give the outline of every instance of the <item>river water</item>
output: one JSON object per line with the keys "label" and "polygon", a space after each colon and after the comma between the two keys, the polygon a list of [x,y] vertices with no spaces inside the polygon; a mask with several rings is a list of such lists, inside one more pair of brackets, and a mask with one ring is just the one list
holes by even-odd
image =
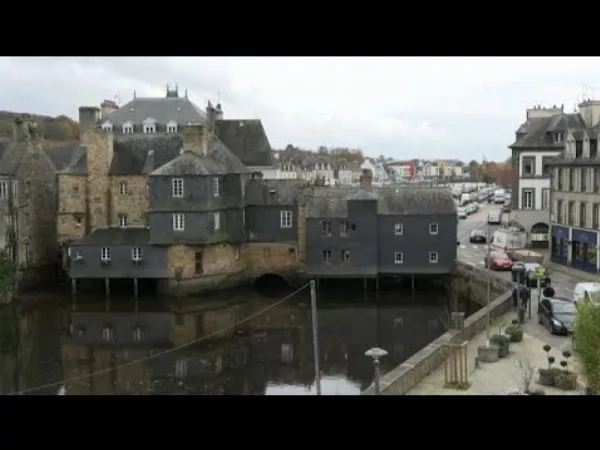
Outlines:
{"label": "river water", "polygon": [[[127,297],[80,296],[75,301],[65,292],[38,293],[22,300],[19,307],[2,307],[0,318],[0,394],[97,395],[201,394],[218,395],[315,395],[315,373],[309,288],[281,302],[291,290],[265,295],[253,290],[238,290],[183,300],[146,297],[135,301]],[[321,289],[318,293],[319,349],[322,378],[322,393],[328,395],[359,395],[373,380],[373,361],[364,354],[369,348],[377,346],[389,351],[381,363],[382,374],[391,370],[446,331],[448,312],[445,294],[439,290],[418,291],[414,294],[402,288],[367,292],[357,289]]]}

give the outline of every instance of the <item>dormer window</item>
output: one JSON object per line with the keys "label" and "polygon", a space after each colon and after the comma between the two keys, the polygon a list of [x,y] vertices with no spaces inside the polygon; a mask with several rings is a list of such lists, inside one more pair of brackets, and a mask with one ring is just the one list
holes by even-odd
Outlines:
{"label": "dormer window", "polygon": [[122,125],[123,134],[132,134],[133,132],[133,124],[129,121],[125,123]]}
{"label": "dormer window", "polygon": [[167,133],[177,133],[178,131],[178,127],[177,122],[173,121],[169,121],[171,122],[167,123]]}
{"label": "dormer window", "polygon": [[152,118],[148,118],[144,120],[143,125],[143,132],[146,133],[156,133],[156,121]]}
{"label": "dormer window", "polygon": [[213,197],[219,197],[220,195],[220,179],[218,178],[213,178]]}
{"label": "dormer window", "polygon": [[111,121],[107,121],[102,124],[102,129],[105,131],[112,131],[113,129],[113,125],[109,122]]}
{"label": "dormer window", "polygon": [[564,138],[564,133],[560,132],[557,132],[555,135],[555,142],[557,143],[559,143],[563,142]]}

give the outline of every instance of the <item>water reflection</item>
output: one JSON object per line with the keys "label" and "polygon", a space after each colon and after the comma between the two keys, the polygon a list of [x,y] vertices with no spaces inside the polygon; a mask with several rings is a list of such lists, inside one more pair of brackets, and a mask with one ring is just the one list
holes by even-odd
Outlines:
{"label": "water reflection", "polygon": [[[310,310],[307,291],[246,322],[242,320],[277,301],[251,292],[239,291],[210,302],[205,299],[178,301],[141,300],[137,302],[118,299],[108,301],[89,298],[68,305],[49,302],[35,309],[18,311],[5,309],[3,313],[0,365],[0,393],[12,393],[51,383],[56,385],[30,393],[55,395],[63,386],[62,379],[78,379],[64,384],[65,395],[146,395],[150,394],[277,395],[315,395],[315,384]],[[393,292],[370,293],[366,302],[361,291],[353,298],[353,293],[320,292],[319,298],[320,351],[323,395],[357,395],[371,383],[373,374],[372,361],[363,354],[369,347],[378,346],[389,350],[380,367],[384,373],[399,364],[446,330],[447,314],[443,294],[419,296],[418,300]]]}

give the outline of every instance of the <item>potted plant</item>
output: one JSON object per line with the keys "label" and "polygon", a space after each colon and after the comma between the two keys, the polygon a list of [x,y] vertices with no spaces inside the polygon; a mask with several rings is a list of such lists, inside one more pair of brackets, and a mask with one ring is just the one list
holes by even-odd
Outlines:
{"label": "potted plant", "polygon": [[521,342],[523,339],[523,330],[521,326],[520,327],[517,320],[512,320],[512,324],[505,328],[505,334],[509,336],[511,342],[515,343],[516,342]]}
{"label": "potted plant", "polygon": [[544,386],[550,387],[555,385],[555,378],[560,369],[552,367],[555,362],[555,358],[552,356],[550,356],[551,346],[547,344],[543,346],[543,349],[547,354],[548,367],[538,369],[539,378],[538,379],[538,383]]}
{"label": "potted plant", "polygon": [[495,334],[490,337],[490,343],[494,345],[498,346],[499,352],[499,358],[503,358],[509,355],[509,348],[510,340],[508,336],[499,334]]}
{"label": "potted plant", "polygon": [[571,353],[568,351],[564,351],[563,354],[564,360],[560,362],[562,369],[555,377],[555,386],[560,389],[567,390],[577,390],[577,374],[568,370],[568,360],[571,356]]}

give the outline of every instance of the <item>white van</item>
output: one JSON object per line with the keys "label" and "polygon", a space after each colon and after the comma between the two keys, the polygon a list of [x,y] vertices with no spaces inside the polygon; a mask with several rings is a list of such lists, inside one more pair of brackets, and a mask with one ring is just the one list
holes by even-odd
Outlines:
{"label": "white van", "polygon": [[500,211],[492,211],[488,213],[488,218],[487,220],[488,224],[501,224],[501,219],[502,215]]}
{"label": "white van", "polygon": [[461,206],[463,206],[467,204],[471,201],[470,194],[466,193],[462,193],[460,197],[460,202]]}
{"label": "white van", "polygon": [[600,304],[600,283],[596,282],[580,282],[582,283],[577,283],[574,289],[573,298],[574,303],[576,304],[580,301],[591,301],[595,304]]}
{"label": "white van", "polygon": [[492,250],[500,251],[505,253],[518,250],[526,247],[527,239],[527,235],[523,232],[502,229],[494,231],[490,244]]}

